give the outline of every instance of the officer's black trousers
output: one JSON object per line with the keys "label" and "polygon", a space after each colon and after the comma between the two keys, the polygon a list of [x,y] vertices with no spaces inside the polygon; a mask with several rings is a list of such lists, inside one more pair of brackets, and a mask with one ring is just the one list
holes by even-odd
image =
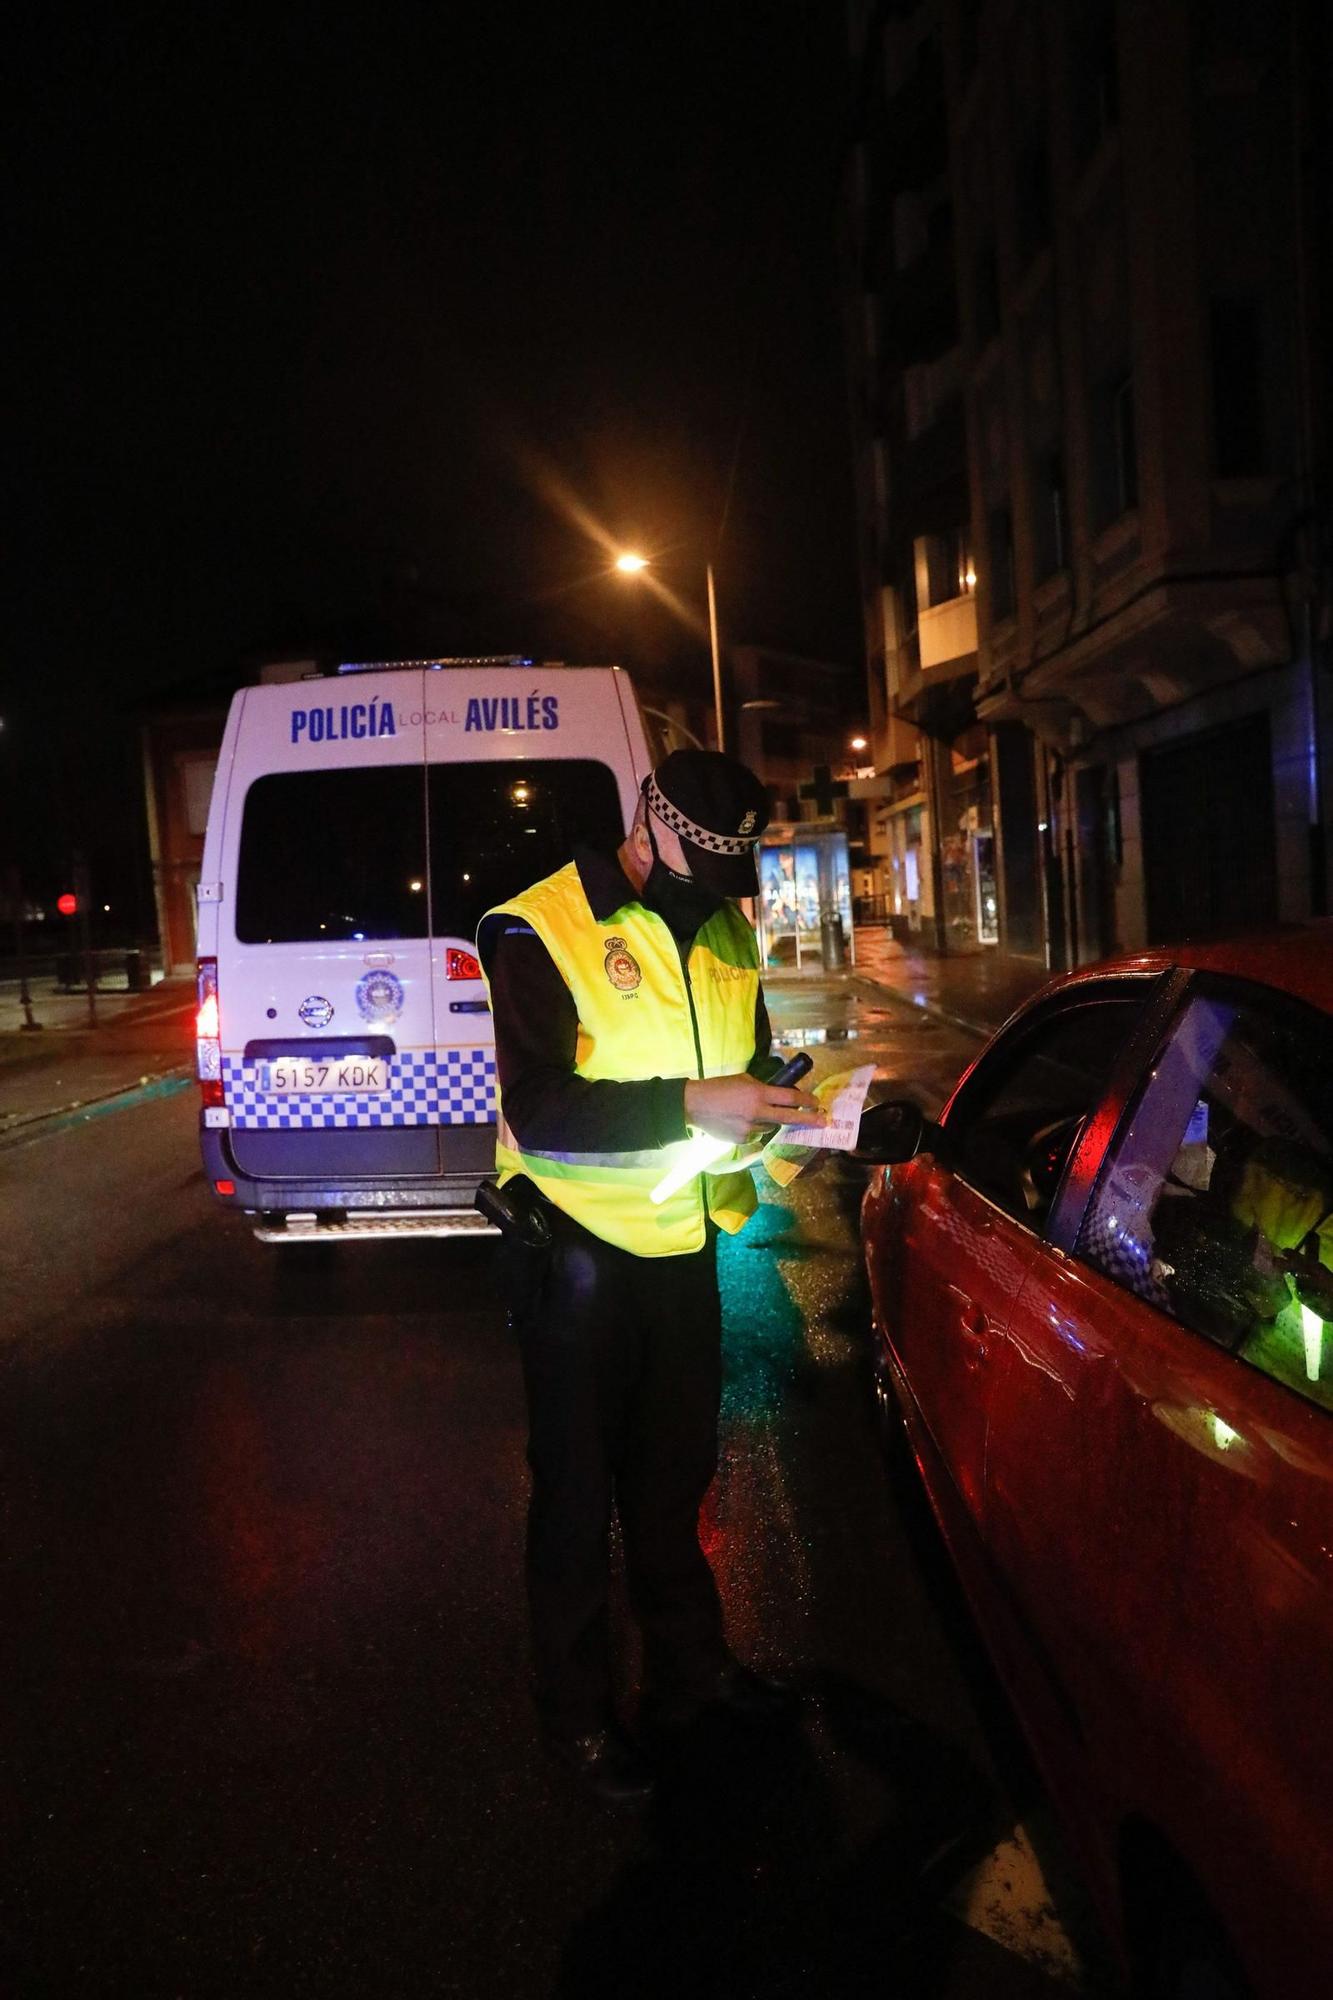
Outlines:
{"label": "officer's black trousers", "polygon": [[555,1237],[526,1302],[515,1309],[528,1398],[531,1490],[527,1548],[527,1574],[539,1708],[548,1727],[577,1735],[603,1726],[611,1714],[612,1690],[608,1594],[612,1507],[618,1510],[631,1606],[643,1634],[645,1684],[667,1692],[703,1692],[726,1660],[719,1595],[698,1538],[698,1512],[715,1471],[720,1393],[720,1317],[714,1240],[693,1254],[646,1259],[629,1256],[556,1213]]}

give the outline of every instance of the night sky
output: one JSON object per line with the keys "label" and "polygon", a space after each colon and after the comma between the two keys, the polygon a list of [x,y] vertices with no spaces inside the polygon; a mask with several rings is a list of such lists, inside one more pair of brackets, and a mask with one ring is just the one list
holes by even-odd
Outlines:
{"label": "night sky", "polygon": [[136,866],[142,818],[131,704],[151,692],[231,670],[252,651],[524,650],[564,658],[619,658],[649,674],[706,672],[706,645],[624,581],[607,578],[599,533],[661,554],[666,580],[703,613],[703,562],[715,557],[725,634],[860,665],[854,533],[833,268],[833,208],[846,125],[840,6],[817,4],[480,10],[357,1],[337,8],[119,5],[89,27],[54,9],[29,13],[10,79],[11,187],[17,192],[11,484],[19,519],[9,552],[11,629],[0,696],[11,838],[39,876],[80,840],[117,882]]}

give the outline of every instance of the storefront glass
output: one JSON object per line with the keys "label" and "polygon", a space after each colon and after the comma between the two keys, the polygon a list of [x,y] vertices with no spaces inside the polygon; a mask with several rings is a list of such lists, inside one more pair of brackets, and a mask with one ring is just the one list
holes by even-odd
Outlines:
{"label": "storefront glass", "polygon": [[758,925],[764,961],[769,967],[819,965],[824,951],[826,922],[833,918],[840,920],[844,945],[852,950],[853,920],[847,835],[831,829],[762,847],[760,854],[760,891]]}

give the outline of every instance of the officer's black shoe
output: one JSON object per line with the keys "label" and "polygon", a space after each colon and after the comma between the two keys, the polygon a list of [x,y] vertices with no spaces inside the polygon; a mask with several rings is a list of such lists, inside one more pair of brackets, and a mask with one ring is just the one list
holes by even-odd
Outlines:
{"label": "officer's black shoe", "polygon": [[660,1735],[687,1730],[711,1713],[751,1725],[773,1727],[794,1721],[800,1709],[800,1695],[788,1683],[763,1675],[732,1658],[704,1685],[686,1692],[648,1691],[639,1714],[646,1733]]}
{"label": "officer's black shoe", "polygon": [[579,1736],[546,1731],[542,1739],[553,1759],[570,1771],[590,1795],[609,1807],[627,1810],[643,1809],[651,1803],[657,1789],[653,1773],[633,1742],[615,1723]]}

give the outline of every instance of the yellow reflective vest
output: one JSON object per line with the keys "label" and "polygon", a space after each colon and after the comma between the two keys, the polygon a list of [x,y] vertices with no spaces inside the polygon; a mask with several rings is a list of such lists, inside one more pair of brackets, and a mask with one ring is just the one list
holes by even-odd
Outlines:
{"label": "yellow reflective vest", "polygon": [[[575,1072],[586,1079],[625,1081],[744,1073],[753,1058],[759,967],[755,933],[735,903],[726,902],[697,933],[688,955],[688,975],[668,925],[637,902],[627,902],[608,922],[599,921],[590,907],[573,862],[487,914],[517,916],[538,935],[571,991],[579,1018]],[[525,1173],[550,1200],[593,1234],[636,1255],[651,1257],[690,1253],[705,1244],[707,1216],[733,1234],[757,1206],[752,1177],[724,1161],[655,1207],[649,1193],[679,1157],[688,1140],[646,1151],[596,1154],[525,1150],[506,1125],[500,1102],[496,1161],[500,1181]]]}

